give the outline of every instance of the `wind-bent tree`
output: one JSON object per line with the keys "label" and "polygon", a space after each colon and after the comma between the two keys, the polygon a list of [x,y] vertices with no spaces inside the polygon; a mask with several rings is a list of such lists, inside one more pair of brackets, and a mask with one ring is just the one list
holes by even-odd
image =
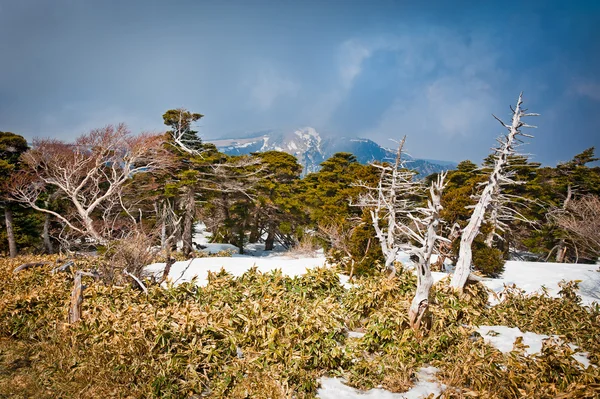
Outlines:
{"label": "wind-bent tree", "polygon": [[197,135],[197,131],[192,130],[192,123],[197,121],[205,115],[190,112],[182,108],[168,110],[163,116],[164,124],[170,127],[172,129],[168,133],[170,137],[170,144],[177,148],[179,150],[191,155],[199,155],[203,149],[202,143]]}
{"label": "wind-bent tree", "polygon": [[398,147],[394,165],[382,164],[375,164],[371,165],[380,170],[380,178],[376,188],[362,183],[356,184],[366,189],[366,193],[362,195],[356,205],[370,210],[372,222],[385,259],[385,267],[390,273],[390,277],[395,275],[396,271],[394,264],[400,248],[398,244],[402,233],[399,219],[403,214],[399,211],[412,208],[416,205],[411,198],[418,193],[419,187],[413,180],[415,172],[406,169],[402,157],[402,152],[406,137],[405,135]]}
{"label": "wind-bent tree", "polygon": [[14,204],[9,199],[7,193],[9,186],[10,176],[17,172],[19,168],[19,159],[22,153],[28,150],[28,146],[26,141],[22,136],[9,132],[0,132],[0,205],[4,210],[4,216],[10,257],[17,257],[17,245],[15,235],[15,228],[13,218],[13,208]]}
{"label": "wind-bent tree", "polygon": [[500,146],[493,150],[494,167],[482,192],[477,203],[474,208],[468,223],[463,230],[461,235],[459,255],[451,285],[455,289],[462,290],[468,279],[471,271],[472,255],[472,243],[480,232],[480,228],[486,217],[486,213],[500,193],[502,184],[514,184],[514,180],[507,174],[507,166],[509,158],[517,155],[516,149],[522,142],[520,137],[533,137],[521,132],[521,127],[533,127],[521,121],[523,117],[539,115],[534,113],[528,113],[522,107],[522,92],[519,96],[515,109],[511,108],[513,114],[510,126],[494,116],[509,132],[498,140]]}
{"label": "wind-bent tree", "polygon": [[[202,114],[190,112],[181,108],[166,111],[163,115],[164,124],[172,128],[167,133],[167,141],[176,161],[176,177],[166,186],[167,191],[178,192],[175,195],[179,210],[180,218],[179,222],[170,226],[170,230],[176,235],[181,234],[183,252],[187,257],[193,250],[192,244],[193,236],[193,226],[196,213],[196,187],[199,163],[206,160],[201,154],[205,151],[204,146],[196,131],[192,129],[192,123],[202,118]],[[169,195],[165,195],[165,200],[163,204],[161,217],[164,228],[168,220],[174,221],[178,220],[168,216],[173,208],[168,200]]]}
{"label": "wind-bent tree", "polygon": [[[440,239],[448,241],[437,234],[440,223],[441,199],[444,187],[445,173],[440,173],[436,181],[432,182],[429,192],[427,207],[416,208],[416,215],[408,210],[408,219],[412,224],[400,224],[400,231],[410,241],[403,246],[406,252],[417,257],[417,289],[408,312],[410,325],[414,329],[419,329],[423,318],[428,308],[429,300],[429,293],[433,283],[431,272],[431,256],[436,249],[436,241]],[[416,241],[416,245],[411,243]]]}
{"label": "wind-bent tree", "polygon": [[[14,199],[38,211],[53,215],[59,221],[77,238],[90,239],[95,243],[104,244],[119,233],[114,223],[121,209],[123,189],[133,176],[139,173],[149,173],[162,168],[168,164],[168,157],[163,145],[164,139],[162,135],[146,134],[132,135],[124,124],[93,130],[89,133],[81,136],[72,144],[57,140],[48,139],[34,141],[33,147],[22,156],[23,169],[12,182],[11,194]],[[46,190],[53,190],[62,202],[68,203],[70,212],[62,213],[46,208],[39,201]]]}

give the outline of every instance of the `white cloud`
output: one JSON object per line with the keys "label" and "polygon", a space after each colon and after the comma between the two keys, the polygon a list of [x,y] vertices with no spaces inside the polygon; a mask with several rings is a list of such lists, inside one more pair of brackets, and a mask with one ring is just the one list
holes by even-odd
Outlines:
{"label": "white cloud", "polygon": [[389,45],[382,39],[372,40],[363,40],[351,39],[343,42],[339,47],[337,56],[339,80],[338,82],[334,82],[331,88],[319,94],[312,105],[308,107],[307,117],[314,125],[326,125],[330,120],[337,107],[346,99],[353,87],[355,80],[361,73],[363,69],[363,63],[376,52]]}
{"label": "white cloud", "polygon": [[317,97],[309,113],[316,123],[326,124],[339,106],[350,95],[356,80],[364,70],[366,60],[380,52],[386,52],[395,55],[398,68],[397,74],[399,81],[406,84],[388,110],[384,112],[378,124],[364,133],[381,137],[389,137],[403,125],[410,125],[421,130],[451,136],[466,135],[474,131],[474,121],[482,118],[474,113],[481,112],[485,119],[493,111],[488,107],[495,103],[493,92],[495,83],[505,78],[505,74],[499,66],[497,52],[491,50],[489,37],[466,37],[442,28],[419,32],[407,26],[405,35],[367,38],[355,38],[344,41],[340,46],[338,58],[339,83]]}
{"label": "white cloud", "polygon": [[288,96],[293,97],[298,93],[300,86],[296,82],[289,78],[285,77],[276,69],[270,65],[264,65],[258,69],[256,75],[250,84],[251,88],[250,93],[253,104],[259,109],[263,111],[270,109],[276,100],[281,97]]}
{"label": "white cloud", "polygon": [[584,80],[578,82],[572,86],[572,91],[580,96],[587,97],[591,99],[596,101],[600,101],[600,83],[588,80]]}
{"label": "white cloud", "polygon": [[365,133],[372,137],[384,137],[397,136],[402,132],[415,135],[446,137],[468,137],[478,133],[480,127],[488,125],[490,113],[503,109],[498,102],[498,90],[505,78],[505,74],[499,66],[497,53],[493,51],[483,38],[473,38],[469,40],[444,30],[437,30],[423,35],[411,34],[409,41],[399,37],[395,46],[390,48],[399,53],[401,69],[400,74],[406,82],[406,87],[383,114],[378,123]]}
{"label": "white cloud", "polygon": [[348,89],[352,86],[355,78],[361,73],[363,61],[371,56],[375,48],[370,48],[363,44],[355,40],[348,40],[341,45],[340,54],[340,64],[339,68],[341,80],[343,88]]}

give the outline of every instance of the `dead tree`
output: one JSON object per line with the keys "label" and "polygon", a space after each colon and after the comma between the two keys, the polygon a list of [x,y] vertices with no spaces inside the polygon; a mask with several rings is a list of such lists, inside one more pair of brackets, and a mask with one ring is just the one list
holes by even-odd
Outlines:
{"label": "dead tree", "polygon": [[523,117],[539,115],[534,113],[528,113],[522,107],[522,92],[518,99],[516,107],[511,109],[513,114],[511,126],[505,123],[495,116],[494,117],[508,130],[508,134],[498,139],[499,147],[493,149],[494,167],[474,209],[467,225],[463,230],[461,236],[459,255],[454,274],[450,285],[457,290],[462,290],[468,279],[471,272],[472,252],[472,244],[479,232],[480,228],[486,217],[486,213],[501,191],[502,184],[515,184],[506,171],[509,158],[517,155],[515,150],[522,142],[520,137],[533,137],[521,132],[521,127],[533,127],[521,121]]}
{"label": "dead tree", "polygon": [[367,192],[360,197],[356,205],[370,210],[373,225],[383,253],[385,258],[385,267],[392,277],[396,274],[396,269],[394,265],[398,252],[401,232],[399,223],[400,209],[409,209],[414,205],[411,199],[419,190],[418,185],[413,179],[415,172],[406,169],[402,156],[402,152],[406,137],[405,135],[398,147],[394,165],[382,164],[372,164],[381,171],[380,179],[377,187],[372,187],[359,182],[357,186],[365,188]]}
{"label": "dead tree", "polygon": [[[420,327],[423,317],[428,309],[429,299],[429,293],[433,283],[430,266],[431,256],[435,250],[437,240],[449,241],[437,235],[440,222],[441,201],[446,173],[441,173],[435,182],[432,182],[429,192],[430,197],[425,208],[417,208],[416,215],[409,211],[408,220],[412,223],[400,225],[400,230],[405,237],[409,239],[409,243],[401,246],[408,253],[417,257],[418,261],[416,266],[417,278],[417,288],[408,313],[410,326],[417,331]],[[411,243],[416,241],[416,245]]]}
{"label": "dead tree", "polygon": [[[94,130],[80,137],[72,144],[50,139],[35,141],[32,148],[23,155],[24,171],[17,175],[12,184],[11,194],[14,199],[36,210],[53,216],[81,238],[86,238],[98,243],[105,243],[111,238],[104,230],[111,230],[105,218],[95,219],[94,215],[107,204],[118,204],[123,188],[136,173],[148,173],[167,166],[169,158],[167,152],[163,147],[164,137],[160,135],[143,134],[133,137],[124,124],[115,127],[111,126]],[[38,199],[49,189],[53,189],[60,201],[64,201],[72,212],[68,214],[58,212],[42,206]]]}
{"label": "dead tree", "polygon": [[[346,259],[350,262],[349,281],[352,281],[354,275],[356,262],[351,250],[350,240],[359,224],[347,226],[342,223],[329,223],[331,224],[320,225],[318,226],[319,232],[319,236],[330,244],[331,248],[342,252]],[[365,253],[366,258],[370,244],[370,240],[367,246]]]}
{"label": "dead tree", "polygon": [[7,235],[9,246],[9,256],[12,258],[16,257],[18,253],[17,250],[16,241],[14,231],[14,225],[12,211],[7,204],[4,210],[5,216],[5,223]]}
{"label": "dead tree", "polygon": [[590,257],[596,257],[600,256],[600,197],[592,195],[588,195],[577,199],[570,200],[566,207],[559,209],[555,209],[550,215],[560,228],[564,229],[571,237],[573,242],[578,244]]}
{"label": "dead tree", "polygon": [[70,304],[68,321],[71,324],[75,323],[81,319],[81,311],[83,299],[83,294],[84,288],[82,284],[82,273],[78,271],[75,273],[74,282],[74,286],[71,295],[71,299]]}
{"label": "dead tree", "polygon": [[86,287],[82,283],[82,276],[87,276],[92,277],[96,280],[100,277],[98,273],[94,272],[88,272],[79,270],[75,272],[74,279],[74,285],[73,289],[71,293],[71,298],[69,310],[68,315],[68,322],[71,324],[78,322],[81,318],[82,312],[82,307],[84,291]]}

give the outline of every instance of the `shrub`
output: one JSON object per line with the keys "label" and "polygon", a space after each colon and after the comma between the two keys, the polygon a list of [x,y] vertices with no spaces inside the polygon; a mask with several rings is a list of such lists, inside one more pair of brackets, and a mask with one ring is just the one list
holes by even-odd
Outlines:
{"label": "shrub", "polygon": [[[299,277],[286,277],[279,271],[261,273],[255,268],[236,278],[226,272],[210,273],[207,287],[197,287],[194,281],[164,288],[150,284],[147,296],[129,286],[122,287],[103,285],[86,276],[82,320],[75,325],[65,325],[72,281],[71,274],[49,274],[51,265],[33,268],[13,275],[12,270],[20,263],[38,261],[43,258],[24,257],[14,260],[0,259],[0,397],[115,397],[312,398],[318,387],[317,379],[324,374],[344,377],[351,386],[364,389],[380,386],[395,392],[404,392],[414,383],[417,370],[426,364],[440,368],[439,379],[449,387],[444,397],[534,398],[563,397],[594,398],[600,393],[600,369],[593,367],[582,369],[572,358],[571,342],[588,352],[591,363],[600,364],[600,307],[582,307],[574,283],[563,284],[560,298],[526,294],[509,288],[501,305],[486,307],[488,292],[481,284],[468,285],[460,296],[447,286],[447,280],[434,285],[431,294],[429,330],[416,332],[409,328],[405,315],[415,290],[415,276],[405,272],[391,279],[379,276],[357,278],[352,289],[344,290],[334,269],[314,269]],[[527,357],[517,342],[514,351],[505,355],[483,342],[470,326],[483,324],[516,326],[525,331],[560,335],[564,343],[547,343],[540,355]],[[97,258],[76,260],[76,268],[93,268]],[[364,331],[364,338],[347,338],[348,329]]]}
{"label": "shrub", "polygon": [[504,270],[503,252],[498,249],[489,247],[480,241],[475,241],[472,248],[473,254],[473,263],[475,270],[479,271],[488,276],[495,277],[501,274]]}

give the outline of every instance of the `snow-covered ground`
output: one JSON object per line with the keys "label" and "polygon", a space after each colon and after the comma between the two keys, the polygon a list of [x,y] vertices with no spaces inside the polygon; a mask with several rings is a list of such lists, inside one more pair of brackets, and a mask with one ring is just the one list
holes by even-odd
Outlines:
{"label": "snow-covered ground", "polygon": [[[192,260],[176,262],[172,265],[169,275],[170,281],[176,284],[185,282],[189,282],[192,278],[197,277],[197,284],[204,287],[208,282],[207,277],[209,272],[218,272],[222,269],[235,276],[239,277],[252,267],[256,266],[260,272],[265,273],[279,268],[285,276],[296,276],[305,274],[308,269],[322,267],[325,263],[325,257],[321,256],[310,258],[304,258],[298,259],[287,256],[256,257],[248,255],[234,255],[231,257],[215,257],[197,258]],[[145,267],[147,272],[161,277],[166,263],[155,263]]]}
{"label": "snow-covered ground", "polygon": [[[230,251],[232,257],[207,257],[178,262],[172,265],[169,275],[170,281],[176,284],[189,281],[197,276],[197,284],[204,286],[207,282],[208,272],[218,272],[222,269],[235,276],[242,276],[249,268],[256,267],[263,273],[278,269],[285,275],[296,276],[304,274],[307,270],[328,265],[322,252],[300,257],[296,254],[288,253],[280,245],[273,251],[264,251],[261,244],[254,244],[245,249],[247,254],[239,255],[237,247],[229,244],[209,244],[210,237],[203,225],[197,225],[194,242],[205,247],[204,251],[211,253]],[[584,303],[600,302],[600,273],[597,265],[565,264],[518,261],[510,261],[506,263],[504,272],[498,279],[489,279],[483,283],[497,294],[501,293],[505,286],[515,285],[528,293],[539,292],[544,286],[551,296],[558,296],[559,288],[558,283],[562,280],[580,280],[579,292]],[[435,380],[436,368],[429,367],[420,369],[414,386],[406,393],[392,393],[379,388],[368,391],[360,391],[345,385],[343,379],[325,377],[320,379],[321,386],[317,395],[322,399],[355,399],[366,398],[411,399],[424,398],[431,394],[439,395],[444,387]],[[531,355],[539,353],[544,339],[559,338],[527,332],[523,333],[519,329],[502,326],[480,326],[478,330],[486,342],[505,352],[512,350],[516,337],[522,337],[525,345],[529,346],[527,353]],[[146,272],[161,276],[165,266],[164,262],[146,266]],[[576,351],[576,347],[572,345],[572,349],[577,352],[572,356],[585,367],[589,366],[589,362],[585,353]],[[408,255],[402,252],[397,258],[409,268],[412,264]],[[451,276],[447,273],[433,272],[435,282]],[[353,286],[345,275],[340,275],[340,281],[347,289]],[[349,336],[354,339],[362,339],[362,332],[350,332]],[[491,302],[498,301],[498,296],[491,296]]]}
{"label": "snow-covered ground", "polygon": [[505,265],[505,271],[499,279],[493,279],[483,283],[489,288],[497,293],[501,292],[505,285],[510,285],[514,284],[528,293],[539,292],[544,285],[550,295],[556,297],[560,290],[558,283],[562,280],[579,280],[579,293],[584,304],[588,305],[594,302],[600,302],[600,272],[597,272],[599,265],[586,264],[550,263],[538,262],[508,261]]}
{"label": "snow-covered ground", "polygon": [[435,374],[438,370],[434,367],[424,367],[419,370],[415,384],[409,391],[402,393],[393,393],[383,389],[372,389],[368,391],[361,391],[348,386],[343,383],[343,379],[324,377],[320,379],[321,386],[318,391],[317,396],[322,399],[359,399],[363,398],[394,399],[416,399],[425,398],[432,394],[439,395],[444,388],[444,386],[436,381]]}
{"label": "snow-covered ground", "polygon": [[[481,335],[485,342],[493,346],[503,353],[507,353],[513,350],[514,344],[517,338],[522,337],[522,343],[526,346],[525,353],[530,356],[541,353],[542,345],[545,340],[553,339],[561,343],[561,339],[557,336],[551,336],[529,332],[523,332],[518,328],[512,328],[505,326],[479,326],[476,331]],[[577,352],[578,347],[572,343],[568,345],[575,353],[571,356],[580,363],[583,368],[590,367],[590,363],[587,352]]]}
{"label": "snow-covered ground", "polygon": [[[541,292],[542,286],[546,288],[550,296],[557,297],[560,290],[559,284],[562,280],[571,281],[579,281],[579,294],[584,305],[589,305],[593,302],[600,302],[600,274],[598,265],[589,264],[552,263],[517,261],[506,261],[505,269],[500,278],[488,279],[482,283],[497,294],[501,293],[505,287],[514,285],[528,293]],[[432,272],[435,282],[451,277],[448,273],[440,272]],[[491,296],[489,301],[493,304],[499,302],[497,297]]]}

